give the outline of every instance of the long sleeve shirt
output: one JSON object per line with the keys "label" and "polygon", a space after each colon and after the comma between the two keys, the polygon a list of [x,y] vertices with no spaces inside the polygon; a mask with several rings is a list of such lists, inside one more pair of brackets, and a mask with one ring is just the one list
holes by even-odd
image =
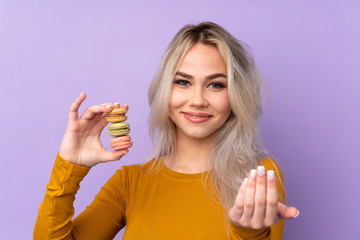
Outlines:
{"label": "long sleeve shirt", "polygon": [[[164,239],[180,240],[189,239],[193,240],[202,239],[206,240],[233,239],[268,239],[277,240],[282,239],[283,226],[285,222],[281,221],[270,228],[255,230],[242,228],[230,223],[229,236],[227,232],[223,207],[212,199],[204,187],[202,179],[202,173],[194,174],[187,174],[176,172],[168,168],[163,164],[159,171],[147,172],[151,162],[142,167],[138,165],[124,166],[114,174],[102,188],[93,201],[81,214],[72,220],[74,213],[73,202],[81,181],[91,168],[75,165],[65,160],[58,154],[55,161],[50,180],[46,191],[44,200],[40,206],[39,212],[34,231],[34,239],[113,239],[120,230],[126,226],[123,240],[145,239],[150,240],[160,240]],[[268,170],[276,170],[278,183],[282,178],[281,171],[272,159],[266,159],[261,163]],[[278,184],[278,188],[281,198],[285,198],[283,188]]]}

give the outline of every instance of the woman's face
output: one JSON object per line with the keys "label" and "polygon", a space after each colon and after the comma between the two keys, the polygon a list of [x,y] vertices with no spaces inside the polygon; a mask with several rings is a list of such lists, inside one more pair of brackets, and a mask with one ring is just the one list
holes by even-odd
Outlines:
{"label": "woman's face", "polygon": [[174,79],[170,97],[170,102],[169,107],[171,120],[176,124],[178,137],[188,137],[198,139],[202,139],[210,137],[222,126],[227,119],[231,111],[229,103],[227,84],[227,73],[225,63],[222,57],[216,48],[212,46],[197,43],[190,48],[180,65],[177,71]]}

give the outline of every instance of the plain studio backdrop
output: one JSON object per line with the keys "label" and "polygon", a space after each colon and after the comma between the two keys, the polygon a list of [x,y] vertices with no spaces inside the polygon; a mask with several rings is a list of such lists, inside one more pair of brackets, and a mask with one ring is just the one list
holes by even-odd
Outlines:
{"label": "plain studio backdrop", "polygon": [[[80,111],[91,105],[112,101],[130,105],[128,116],[134,144],[129,154],[118,162],[99,165],[93,168],[82,183],[74,204],[77,216],[90,203],[103,184],[123,165],[143,162],[151,151],[152,145],[148,136],[147,117],[149,110],[147,99],[147,89],[167,45],[178,30],[186,24],[196,24],[202,21],[212,21],[218,23],[251,48],[267,88],[261,127],[261,136],[263,144],[283,170],[288,204],[300,208],[300,215],[297,219],[286,221],[284,239],[298,240],[311,239],[360,239],[359,229],[360,223],[359,217],[360,127],[360,81],[359,77],[360,57],[360,2],[344,0],[292,0],[193,0],[171,1],[44,1],[1,0],[0,5],[0,107],[1,111],[0,138],[0,181],[0,239],[31,239],[39,205],[42,201],[51,170],[65,130],[69,105],[83,90],[88,96]],[[102,135],[103,145],[109,149],[109,138],[105,129]],[[122,239],[122,232],[115,238]]]}

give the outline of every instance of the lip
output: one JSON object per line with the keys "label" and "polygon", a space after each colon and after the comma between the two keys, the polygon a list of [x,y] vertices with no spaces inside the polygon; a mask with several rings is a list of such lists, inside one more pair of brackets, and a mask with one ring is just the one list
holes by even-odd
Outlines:
{"label": "lip", "polygon": [[187,120],[193,123],[202,123],[207,121],[214,116],[209,114],[198,112],[181,112]]}

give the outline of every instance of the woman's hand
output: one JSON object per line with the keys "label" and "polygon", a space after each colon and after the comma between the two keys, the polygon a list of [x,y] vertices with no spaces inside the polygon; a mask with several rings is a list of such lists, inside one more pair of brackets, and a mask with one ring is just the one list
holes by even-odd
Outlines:
{"label": "woman's hand", "polygon": [[[124,149],[120,151],[108,151],[102,146],[100,136],[103,129],[107,124],[105,117],[105,114],[110,112],[114,108],[119,108],[121,104],[108,103],[91,106],[85,110],[80,119],[78,116],[78,110],[81,104],[86,98],[85,92],[81,94],[72,104],[70,108],[67,128],[60,149],[60,156],[70,162],[74,164],[91,167],[99,163],[118,160],[124,155],[128,153],[129,149]],[[124,108],[129,108],[125,104]]]}
{"label": "woman's hand", "polygon": [[233,207],[230,209],[229,214],[230,220],[236,225],[244,228],[253,229],[259,229],[272,226],[282,219],[290,219],[296,217],[299,212],[295,207],[288,207],[280,202],[278,202],[278,195],[275,175],[273,170],[269,171],[265,175],[265,169],[263,166],[259,166],[257,170],[251,170],[248,176],[241,185],[239,190]]}

